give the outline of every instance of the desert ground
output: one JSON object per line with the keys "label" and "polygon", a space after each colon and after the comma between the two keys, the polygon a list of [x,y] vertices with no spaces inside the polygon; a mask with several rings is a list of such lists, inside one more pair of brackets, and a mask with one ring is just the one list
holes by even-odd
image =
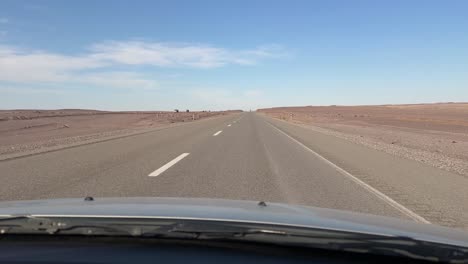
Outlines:
{"label": "desert ground", "polygon": [[55,111],[19,110],[4,112],[0,124],[3,155],[0,155],[0,201],[87,197],[192,197],[263,201],[305,205],[381,215],[466,229],[468,225],[468,197],[466,105],[461,104],[404,106],[315,107],[266,109],[255,112],[235,113],[229,112],[201,113],[139,112],[103,112],[83,110],[59,110]]}
{"label": "desert ground", "polygon": [[191,122],[228,114],[236,111],[209,111],[187,112],[142,111],[120,112],[74,109],[62,109],[58,110],[0,110],[0,158],[9,158],[40,151],[97,141],[109,138],[123,136],[152,130],[167,126],[176,125],[183,122]]}
{"label": "desert ground", "polygon": [[436,103],[432,104],[381,105],[371,106],[322,106],[282,107],[257,110],[268,116],[307,127],[311,129],[342,138],[376,149],[389,153],[411,159],[459,174],[468,176],[468,103]]}

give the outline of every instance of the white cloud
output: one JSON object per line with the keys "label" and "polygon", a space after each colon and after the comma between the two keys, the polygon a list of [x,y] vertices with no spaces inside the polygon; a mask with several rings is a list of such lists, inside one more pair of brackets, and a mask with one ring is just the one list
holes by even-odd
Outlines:
{"label": "white cloud", "polygon": [[37,82],[62,82],[68,80],[71,76],[73,71],[91,69],[104,66],[104,63],[92,58],[88,56],[67,56],[43,52],[41,51],[27,52],[6,46],[0,46],[0,81],[18,82],[22,83]]}
{"label": "white cloud", "polygon": [[136,42],[109,42],[95,45],[91,48],[95,53],[93,56],[100,59],[111,61],[122,64],[138,65],[142,64],[165,67],[181,67],[204,68],[211,68],[220,67],[229,64],[254,64],[260,59],[269,57],[273,57],[277,54],[273,54],[274,49],[265,47],[249,50],[241,50],[237,51],[203,45],[179,44]]}
{"label": "white cloud", "polygon": [[[157,87],[156,81],[143,75],[132,71],[116,72],[114,67],[122,67],[131,68],[136,66],[184,68],[211,68],[220,67],[231,64],[237,65],[254,64],[263,59],[276,57],[281,55],[281,49],[277,47],[263,47],[247,50],[232,50],[196,44],[173,44],[154,42],[133,42],[108,42],[92,45],[87,53],[76,55],[67,55],[43,51],[19,49],[11,46],[0,46],[0,81],[24,84],[33,84],[37,83],[46,84],[60,84],[81,83],[101,87],[134,88],[153,89]],[[95,73],[96,69],[101,73]]]}
{"label": "white cloud", "polygon": [[133,72],[107,72],[103,73],[94,73],[76,77],[72,82],[79,83],[88,84],[93,86],[104,87],[126,88],[135,89],[139,89],[152,90],[158,88],[158,84],[156,81],[148,79],[141,75]]}
{"label": "white cloud", "polygon": [[64,90],[55,89],[51,88],[36,88],[18,87],[4,86],[0,86],[0,92],[5,93],[25,95],[39,94],[48,94],[52,95],[65,94],[68,92]]}
{"label": "white cloud", "polygon": [[46,83],[65,83],[82,84],[100,87],[133,88],[154,89],[157,85],[155,80],[147,79],[140,74],[131,72],[119,72],[111,71],[99,73],[91,72],[82,72],[85,70],[90,70],[102,68],[110,65],[110,64],[92,57],[93,56],[69,56],[59,55],[42,52],[34,52],[28,53],[7,47],[0,47],[0,81],[5,81],[15,83],[29,84]]}

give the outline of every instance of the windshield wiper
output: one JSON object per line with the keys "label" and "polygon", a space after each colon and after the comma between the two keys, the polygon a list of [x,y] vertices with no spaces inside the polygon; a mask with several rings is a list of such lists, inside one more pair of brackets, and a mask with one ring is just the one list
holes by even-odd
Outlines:
{"label": "windshield wiper", "polygon": [[[170,229],[172,229],[172,225],[168,225],[168,222],[152,221],[131,221],[133,220],[120,221],[115,219],[85,218],[61,217],[45,217],[23,216],[12,216],[14,217],[0,218],[0,234],[18,234],[41,235],[45,234],[56,235],[83,235],[106,236],[125,236],[148,237],[154,237],[158,236],[173,237],[178,236],[170,234]],[[193,237],[193,235],[186,234],[186,235],[179,234],[178,237]]]}
{"label": "windshield wiper", "polygon": [[124,219],[100,218],[44,217],[16,216],[18,217],[0,218],[0,234],[41,234],[74,235],[125,236],[152,238],[156,237],[208,240],[218,240],[243,241],[272,244],[284,246],[315,248],[384,255],[400,256],[417,259],[455,263],[468,263],[468,249],[455,246],[417,240],[407,237],[387,236],[367,234],[321,229],[305,228],[260,224],[223,222],[219,221],[188,220],[168,219]]}
{"label": "windshield wiper", "polygon": [[290,246],[313,248],[320,248],[330,250],[338,250],[359,253],[368,253],[380,255],[390,255],[432,261],[439,261],[453,263],[468,263],[468,248],[462,248],[454,246],[421,241],[413,239],[409,237],[395,236],[386,236],[317,229],[298,230],[287,228],[245,228],[226,230],[224,228],[212,229],[200,229],[196,226],[190,226],[175,227],[171,232],[188,233],[197,235],[197,238],[208,239],[212,239],[221,238],[226,239],[251,241]]}

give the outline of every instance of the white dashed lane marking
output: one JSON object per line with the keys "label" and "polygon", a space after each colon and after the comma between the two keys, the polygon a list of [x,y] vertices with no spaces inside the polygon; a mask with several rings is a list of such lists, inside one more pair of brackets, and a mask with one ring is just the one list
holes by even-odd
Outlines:
{"label": "white dashed lane marking", "polygon": [[154,177],[155,177],[159,175],[171,167],[184,158],[190,154],[188,153],[183,153],[163,166],[151,173],[147,176]]}

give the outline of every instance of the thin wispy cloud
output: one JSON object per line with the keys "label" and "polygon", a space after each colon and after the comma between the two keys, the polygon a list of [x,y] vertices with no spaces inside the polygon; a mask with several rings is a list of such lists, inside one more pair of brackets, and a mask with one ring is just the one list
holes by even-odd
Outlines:
{"label": "thin wispy cloud", "polygon": [[221,67],[230,64],[254,64],[262,59],[277,56],[273,53],[279,49],[275,49],[266,47],[261,47],[248,50],[232,50],[205,45],[195,44],[180,44],[141,42],[108,42],[94,45],[91,50],[94,52],[93,57],[103,60],[110,61],[121,64],[138,65],[142,64],[163,67],[179,67],[202,68],[212,68]]}
{"label": "thin wispy cloud", "polygon": [[1,86],[0,84],[0,92],[5,93],[15,94],[26,95],[33,95],[37,94],[38,95],[44,94],[53,95],[66,94],[69,92],[65,90],[64,90],[49,88],[27,88],[21,87]]}
{"label": "thin wispy cloud", "polygon": [[5,24],[9,23],[9,19],[8,18],[0,17],[0,24]]}
{"label": "thin wispy cloud", "polygon": [[75,83],[81,83],[101,87],[127,88],[138,89],[151,90],[158,89],[159,86],[157,81],[150,79],[146,79],[143,75],[133,72],[114,71],[116,72],[92,73],[85,74],[82,76],[76,76],[72,81]]}
{"label": "thin wispy cloud", "polygon": [[7,46],[0,46],[0,81],[18,82],[22,83],[29,82],[58,82],[68,80],[75,70],[76,71],[99,68],[104,66],[105,64],[88,56],[70,56],[44,52],[42,51],[32,51],[22,50]]}
{"label": "thin wispy cloud", "polygon": [[[81,83],[95,86],[124,88],[129,87],[140,87],[144,89],[153,89],[157,87],[156,81],[138,72],[132,72],[132,67],[137,66],[160,68],[182,68],[205,69],[216,68],[231,65],[253,65],[265,59],[278,57],[281,52],[280,48],[261,47],[245,50],[234,50],[198,44],[175,44],[152,42],[105,42],[92,45],[85,53],[77,55],[68,55],[43,51],[19,49],[11,46],[0,46],[0,81],[15,83]],[[131,68],[123,72],[114,71],[114,67],[122,67]]]}

